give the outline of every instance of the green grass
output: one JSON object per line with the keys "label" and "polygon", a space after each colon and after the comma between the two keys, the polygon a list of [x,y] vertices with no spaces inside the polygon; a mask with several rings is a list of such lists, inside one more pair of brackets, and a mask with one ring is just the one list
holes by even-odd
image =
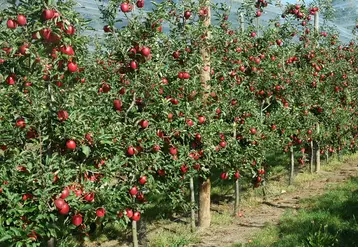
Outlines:
{"label": "green grass", "polygon": [[314,197],[303,201],[302,204],[303,209],[296,211],[291,210],[286,212],[278,226],[268,225],[261,231],[255,235],[252,242],[245,245],[241,244],[233,245],[236,247],[242,246],[269,247],[317,247],[340,246],[358,246],[358,220],[355,218],[358,217],[358,178],[351,178],[349,181],[332,190],[327,192],[322,196]]}
{"label": "green grass", "polygon": [[163,220],[157,223],[160,227],[158,228],[152,225],[152,229],[149,229],[150,233],[148,237],[149,241],[148,247],[182,247],[191,243],[197,243],[199,240],[197,233],[192,233],[188,224],[179,223],[175,223],[168,220]]}

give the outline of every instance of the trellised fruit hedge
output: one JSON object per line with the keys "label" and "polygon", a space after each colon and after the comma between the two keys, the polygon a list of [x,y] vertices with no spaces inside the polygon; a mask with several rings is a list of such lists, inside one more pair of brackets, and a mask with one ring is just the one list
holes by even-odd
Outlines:
{"label": "trellised fruit hedge", "polygon": [[[1,97],[0,108],[0,243],[6,246],[38,246],[53,237],[65,242],[69,235],[85,236],[91,229],[91,225],[116,221],[125,225],[131,221],[138,221],[150,204],[158,202],[158,196],[175,206],[191,207],[186,193],[190,177],[209,178],[214,168],[222,170],[221,179],[241,179],[258,188],[267,177],[265,173],[271,168],[266,157],[278,148],[286,152],[294,151],[299,163],[305,166],[310,156],[311,141],[324,153],[355,151],[357,134],[356,93],[357,66],[355,41],[342,45],[333,30],[320,31],[314,29],[311,17],[320,10],[311,6],[289,5],[284,14],[285,19],[275,20],[265,28],[250,24],[244,33],[230,24],[227,7],[187,1],[182,3],[164,2],[157,4],[148,13],[140,10],[144,5],[143,1],[119,4],[115,1],[108,2],[109,10],[102,9],[108,24],[104,27],[103,40],[97,44],[94,52],[88,52],[89,38],[82,35],[87,23],[73,10],[73,2],[33,0],[14,3],[0,14],[0,93]],[[263,1],[258,1],[254,18],[259,18],[267,4]],[[121,28],[115,23],[117,11],[123,12]],[[210,8],[214,23],[208,27],[204,25],[210,16]],[[204,55],[210,55],[210,59],[203,60]]]}

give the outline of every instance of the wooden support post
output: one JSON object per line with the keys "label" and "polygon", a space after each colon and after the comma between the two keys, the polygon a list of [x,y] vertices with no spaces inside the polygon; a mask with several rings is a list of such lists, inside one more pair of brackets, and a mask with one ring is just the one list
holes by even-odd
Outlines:
{"label": "wooden support post", "polygon": [[194,210],[195,204],[195,194],[194,185],[194,181],[193,177],[190,177],[190,191],[191,199],[190,197],[191,203],[191,231],[194,232],[196,227],[195,220],[195,208]]}
{"label": "wooden support post", "polygon": [[290,172],[289,181],[289,185],[292,185],[293,184],[294,174],[294,153],[293,146],[291,146],[290,149]]}

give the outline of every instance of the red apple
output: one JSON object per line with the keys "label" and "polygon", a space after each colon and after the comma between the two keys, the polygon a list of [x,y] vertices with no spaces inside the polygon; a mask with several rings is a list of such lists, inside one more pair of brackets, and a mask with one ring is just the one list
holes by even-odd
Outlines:
{"label": "red apple", "polygon": [[138,194],[138,190],[136,186],[132,187],[129,191],[129,193],[133,196]]}
{"label": "red apple", "polygon": [[71,150],[75,150],[76,148],[76,142],[73,140],[68,140],[66,143],[66,145],[67,149]]}
{"label": "red apple", "polygon": [[71,62],[69,62],[67,66],[69,72],[73,73],[77,71],[78,67],[79,66],[75,63]]}
{"label": "red apple", "polygon": [[65,200],[64,200],[61,198],[57,198],[54,202],[55,205],[58,210],[59,208],[59,210],[63,208],[66,203]]}
{"label": "red apple", "polygon": [[59,112],[57,113],[59,121],[63,121],[62,122],[68,119],[69,117],[69,116],[68,112],[64,110],[59,110],[61,111],[57,111]]}
{"label": "red apple", "polygon": [[133,216],[133,210],[132,209],[128,209],[127,207],[126,212],[126,214],[128,218],[132,218]]}
{"label": "red apple", "polygon": [[7,22],[7,27],[10,29],[16,29],[17,25],[16,21],[15,21],[11,19],[10,18]]}
{"label": "red apple", "polygon": [[105,208],[98,208],[96,211],[96,216],[99,217],[104,217],[106,213],[106,212]]}
{"label": "red apple", "polygon": [[135,221],[139,221],[140,219],[140,212],[135,212],[132,217],[132,220]]}
{"label": "red apple", "polygon": [[27,24],[27,20],[25,16],[20,14],[20,15],[17,16],[17,23],[19,26],[23,26]]}
{"label": "red apple", "polygon": [[78,214],[77,214],[73,216],[72,219],[72,224],[75,224],[73,225],[78,226],[82,224],[83,220],[83,219],[82,215]]}
{"label": "red apple", "polygon": [[141,52],[142,55],[146,57],[148,57],[150,54],[150,49],[147,47],[142,47]]}
{"label": "red apple", "polygon": [[69,203],[65,203],[61,209],[59,209],[59,214],[63,215],[67,215],[69,212],[70,208],[68,204]]}
{"label": "red apple", "polygon": [[70,193],[70,191],[68,187],[65,187],[62,192],[60,196],[60,198],[64,199],[68,197]]}
{"label": "red apple", "polygon": [[47,20],[54,18],[55,12],[54,10],[46,9],[45,11],[44,9],[42,14],[44,19]]}
{"label": "red apple", "polygon": [[147,180],[147,176],[141,176],[138,181],[141,185],[142,185],[146,184]]}

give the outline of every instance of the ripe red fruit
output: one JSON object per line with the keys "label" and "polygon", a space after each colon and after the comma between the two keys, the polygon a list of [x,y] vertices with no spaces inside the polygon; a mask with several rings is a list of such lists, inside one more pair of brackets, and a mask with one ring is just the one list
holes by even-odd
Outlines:
{"label": "ripe red fruit", "polygon": [[68,204],[69,203],[65,203],[61,209],[59,209],[59,214],[63,215],[67,215],[69,212],[70,208]]}
{"label": "ripe red fruit", "polygon": [[154,145],[152,149],[153,149],[154,152],[158,152],[160,150],[160,146],[158,145]]}
{"label": "ripe red fruit", "polygon": [[235,179],[239,179],[240,178],[240,174],[239,171],[236,171],[234,175]]}
{"label": "ripe red fruit", "polygon": [[180,168],[181,172],[183,173],[187,173],[189,168],[187,165],[183,164]]}
{"label": "ripe red fruit", "polygon": [[140,127],[144,129],[148,127],[149,123],[149,121],[147,120],[141,120],[139,123]]}
{"label": "ripe red fruit", "polygon": [[223,148],[225,148],[227,144],[225,141],[222,141],[218,144]]}
{"label": "ripe red fruit", "polygon": [[133,61],[130,62],[130,68],[134,70],[138,69],[138,63],[137,62],[133,60]]}
{"label": "ripe red fruit", "polygon": [[72,150],[76,149],[76,142],[73,140],[68,140],[66,143],[66,145],[67,149]]}
{"label": "ripe red fruit", "polygon": [[138,190],[136,186],[132,187],[129,191],[129,193],[133,196],[138,194]]}
{"label": "ripe red fruit", "polygon": [[61,46],[60,51],[61,49],[61,52],[70,56],[76,55],[75,54],[75,53],[72,47],[73,46],[67,45],[69,46]]}
{"label": "ripe red fruit", "polygon": [[25,16],[23,15],[18,15],[17,18],[17,23],[19,26],[23,26],[27,24],[27,20]]}
{"label": "ripe red fruit", "polygon": [[144,6],[144,0],[137,0],[136,5],[138,8],[143,8]]}
{"label": "ripe red fruit", "polygon": [[29,45],[27,44],[23,44],[25,45],[20,46],[18,50],[22,55],[26,55],[27,49],[28,51]]}
{"label": "ripe red fruit", "polygon": [[107,25],[106,24],[103,28],[104,32],[108,33],[106,32],[112,32],[112,30],[111,26]]}
{"label": "ripe red fruit", "polygon": [[140,212],[135,212],[132,217],[132,220],[135,221],[139,221],[140,219]]}
{"label": "ripe red fruit", "polygon": [[66,29],[65,27],[65,33],[70,34],[68,35],[73,35],[75,33],[75,29],[72,25],[68,25]]}
{"label": "ripe red fruit", "polygon": [[26,127],[26,123],[24,119],[22,118],[18,118],[20,119],[17,119],[16,123],[16,127],[21,128],[25,128]]}
{"label": "ripe red fruit", "polygon": [[126,214],[128,218],[132,218],[133,216],[133,210],[132,209],[128,209],[127,207],[126,212]]}
{"label": "ripe red fruit", "polygon": [[169,151],[171,155],[176,155],[177,153],[177,149],[175,147],[171,147],[170,146]]}
{"label": "ripe red fruit", "polygon": [[183,79],[190,79],[190,74],[187,72],[183,72],[183,77],[182,75]]}
{"label": "ripe red fruit", "polygon": [[122,109],[122,104],[121,100],[117,99],[113,101],[114,108],[118,111],[121,111]]}
{"label": "ripe red fruit", "polygon": [[68,119],[69,117],[69,116],[68,112],[64,110],[59,110],[61,111],[57,111],[59,112],[57,113],[59,121],[64,121]]}
{"label": "ripe red fruit", "polygon": [[253,135],[257,133],[257,130],[255,128],[251,128],[250,131],[251,134]]}
{"label": "ripe red fruit", "polygon": [[27,193],[22,196],[22,200],[26,201],[26,200],[34,198],[33,197],[33,195],[29,193]]}
{"label": "ripe red fruit", "polygon": [[[84,200],[88,202],[93,202],[94,200],[94,196],[95,196],[93,192],[89,193],[86,193],[84,196]],[[76,192],[77,194],[77,191]],[[82,194],[82,191],[81,192]]]}
{"label": "ripe red fruit", "polygon": [[121,11],[125,13],[128,12],[130,12],[132,9],[131,5],[127,3],[122,3],[120,6]]}
{"label": "ripe red fruit", "polygon": [[129,146],[127,149],[127,153],[129,156],[133,156],[135,153],[135,148],[133,146]]}
{"label": "ripe red fruit", "polygon": [[17,24],[14,20],[10,19],[7,21],[7,27],[10,29],[16,29],[17,25]]}
{"label": "ripe red fruit", "polygon": [[72,72],[72,73],[77,71],[78,67],[79,66],[75,63],[71,62],[69,62],[67,66],[68,67],[68,71]]}
{"label": "ripe red fruit", "polygon": [[198,119],[199,123],[202,124],[206,121],[206,118],[203,116],[199,116]]}
{"label": "ripe red fruit", "polygon": [[8,76],[6,80],[7,84],[10,85],[14,85],[15,83],[15,77],[11,76]]}
{"label": "ripe red fruit", "polygon": [[106,210],[103,208],[98,208],[96,211],[96,216],[99,217],[104,217],[106,213]]}
{"label": "ripe red fruit", "polygon": [[54,10],[47,9],[42,11],[44,12],[42,13],[43,17],[44,20],[48,20],[54,18],[55,13]]}
{"label": "ripe red fruit", "polygon": [[83,219],[82,215],[78,214],[77,214],[73,216],[72,219],[72,224],[75,224],[73,225],[78,226],[82,224],[83,220]]}
{"label": "ripe red fruit", "polygon": [[157,171],[158,175],[161,176],[165,176],[165,174],[166,174],[164,169],[161,169]]}
{"label": "ripe red fruit", "polygon": [[54,202],[55,205],[58,210],[59,208],[59,210],[63,208],[66,203],[65,200],[64,200],[61,198],[57,198]]}
{"label": "ripe red fruit", "polygon": [[192,166],[194,168],[192,169],[199,170],[200,170],[200,166],[201,168],[200,164],[196,164]]}
{"label": "ripe red fruit", "polygon": [[68,187],[65,187],[62,192],[60,196],[60,198],[64,199],[68,197],[70,193],[70,191]]}
{"label": "ripe red fruit", "polygon": [[180,56],[180,51],[175,51],[175,53],[174,51],[172,55],[174,59],[178,59]]}
{"label": "ripe red fruit", "polygon": [[258,183],[262,181],[262,179],[259,175],[256,180]]}
{"label": "ripe red fruit", "polygon": [[185,19],[189,19],[191,15],[191,12],[189,11],[185,11],[184,13],[184,17]]}
{"label": "ripe red fruit", "polygon": [[144,185],[147,181],[147,176],[141,176],[138,181],[141,185]]}
{"label": "ripe red fruit", "polygon": [[223,172],[223,174],[222,172],[220,176],[222,180],[224,180],[228,179],[229,176],[227,172]]}
{"label": "ripe red fruit", "polygon": [[194,124],[194,123],[191,119],[187,119],[186,121],[187,125],[189,125],[191,128]]}
{"label": "ripe red fruit", "polygon": [[150,55],[150,49],[147,47],[142,47],[141,52],[142,55],[146,57]]}

